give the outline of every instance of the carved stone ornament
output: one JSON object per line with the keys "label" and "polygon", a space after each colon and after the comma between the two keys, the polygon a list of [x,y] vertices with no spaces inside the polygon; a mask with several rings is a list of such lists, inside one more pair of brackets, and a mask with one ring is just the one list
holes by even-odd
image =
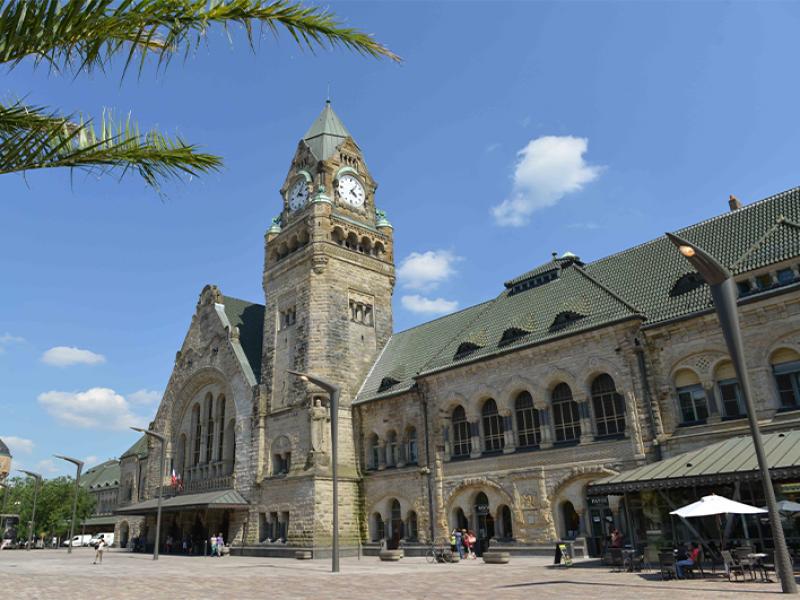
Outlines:
{"label": "carved stone ornament", "polygon": [[315,274],[321,274],[324,272],[328,262],[328,257],[320,254],[321,255],[314,255],[312,259],[313,267],[312,267]]}

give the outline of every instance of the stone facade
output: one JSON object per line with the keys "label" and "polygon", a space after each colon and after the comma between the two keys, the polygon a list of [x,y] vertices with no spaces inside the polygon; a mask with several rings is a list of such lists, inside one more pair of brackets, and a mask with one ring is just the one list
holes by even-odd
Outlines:
{"label": "stone facade", "polygon": [[[284,206],[266,234],[263,286],[266,302],[261,306],[226,297],[215,285],[204,288],[152,427],[166,436],[166,467],[162,471],[152,442],[145,457],[134,455],[122,458],[122,504],[151,500],[160,484],[169,496],[176,493],[168,477],[173,470],[183,479],[183,496],[233,489],[247,501],[245,507],[180,511],[167,519],[164,531],[179,536],[225,528],[226,539],[246,551],[290,555],[290,548],[312,548],[318,555],[329,548],[332,528],[330,400],[324,391],[287,372],[306,372],[340,385],[339,428],[340,528],[344,547],[369,542],[411,546],[445,538],[454,526],[475,529],[481,542],[529,549],[563,538],[592,534],[595,516],[587,502],[586,487],[591,481],[730,435],[745,433],[746,423],[721,411],[719,382],[727,383],[726,355],[715,317],[706,310],[654,324],[582,269],[578,258],[570,254],[546,264],[577,269],[564,283],[603,291],[601,300],[623,315],[598,325],[473,360],[419,373],[402,365],[385,378],[388,390],[404,376],[412,382],[393,393],[360,394],[393,338],[392,301],[394,273],[393,229],[375,206],[376,186],[358,146],[328,106],[297,149],[280,192]],[[750,297],[741,307],[760,415],[768,428],[795,428],[800,422],[778,399],[772,363],[800,358],[800,294],[794,285]],[[710,406],[709,416],[688,424],[677,395],[696,379]],[[567,319],[591,313],[592,296],[561,299]],[[153,515],[125,525],[154,542]],[[786,266],[800,279],[796,258],[747,275],[754,279]],[[508,332],[525,334],[536,320],[523,315]],[[619,519],[618,499],[611,498],[604,519]],[[528,293],[524,278],[520,277],[511,292]],[[258,343],[248,338],[256,327]],[[564,325],[554,320],[551,332]]]}

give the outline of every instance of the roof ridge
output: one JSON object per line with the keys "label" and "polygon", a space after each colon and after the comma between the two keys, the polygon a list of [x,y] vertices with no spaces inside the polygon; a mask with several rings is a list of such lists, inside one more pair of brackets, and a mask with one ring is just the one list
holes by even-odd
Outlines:
{"label": "roof ridge", "polygon": [[484,304],[493,303],[496,297],[494,297],[460,309],[454,312],[442,315],[433,319],[394,333],[391,337],[394,337],[401,334],[410,332],[414,330],[451,317],[472,309],[474,309]]}
{"label": "roof ridge", "polygon": [[736,261],[731,264],[729,268],[733,270],[749,256],[760,247],[769,236],[780,227],[782,221],[777,220],[749,247],[738,257]]}
{"label": "roof ridge", "polygon": [[222,294],[223,299],[227,299],[242,302],[247,304],[261,306],[261,307],[265,307],[265,305],[257,302],[251,302],[251,301],[224,294]]}
{"label": "roof ridge", "polygon": [[645,316],[645,313],[637,308],[610,288],[598,280],[588,273],[581,267],[577,265],[572,265],[578,272],[588,279],[594,284],[610,295],[634,313]]}

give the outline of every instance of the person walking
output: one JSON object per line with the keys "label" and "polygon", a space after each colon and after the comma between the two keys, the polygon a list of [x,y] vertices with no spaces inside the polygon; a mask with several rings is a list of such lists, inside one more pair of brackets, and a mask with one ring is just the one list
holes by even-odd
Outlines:
{"label": "person walking", "polygon": [[221,531],[218,535],[217,540],[217,551],[219,558],[223,556],[224,543],[224,539],[222,534]]}
{"label": "person walking", "polygon": [[103,555],[106,545],[105,539],[102,537],[100,537],[97,543],[96,548],[96,555],[93,564],[102,564],[103,559]]}
{"label": "person walking", "polygon": [[463,534],[461,530],[457,529],[456,528],[455,533],[456,551],[458,552],[460,560],[464,558]]}
{"label": "person walking", "polygon": [[217,550],[217,538],[215,535],[211,535],[209,542],[210,542],[210,556],[212,557],[216,556]]}

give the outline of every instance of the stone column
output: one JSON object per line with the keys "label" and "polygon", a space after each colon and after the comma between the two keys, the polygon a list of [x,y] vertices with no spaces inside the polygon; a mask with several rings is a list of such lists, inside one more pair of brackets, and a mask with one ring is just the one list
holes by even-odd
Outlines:
{"label": "stone column", "polygon": [[553,444],[552,415],[550,409],[545,403],[538,404],[533,404],[539,414],[540,430],[540,434],[541,438],[540,443],[540,448],[544,449],[551,448]]}
{"label": "stone column", "polygon": [[594,433],[593,422],[591,416],[590,400],[585,396],[578,400],[578,406],[580,418],[580,424],[581,430],[580,443],[585,444],[594,441]]}
{"label": "stone column", "polygon": [[450,461],[451,458],[452,446],[450,438],[451,433],[451,429],[448,422],[442,425],[442,438],[443,442],[442,451],[442,459],[446,462]]}
{"label": "stone column", "polygon": [[717,397],[715,385],[713,379],[704,379],[701,382],[705,395],[709,414],[708,421],[710,423],[716,423],[721,421],[722,412],[721,399]]}
{"label": "stone column", "polygon": [[513,425],[513,416],[510,410],[507,410],[501,414],[503,420],[504,434],[504,447],[503,452],[506,454],[515,452],[516,448],[516,442]]}
{"label": "stone column", "polygon": [[469,422],[471,438],[471,449],[470,458],[477,458],[481,456],[482,452],[480,434],[480,424],[479,419],[473,422]]}

